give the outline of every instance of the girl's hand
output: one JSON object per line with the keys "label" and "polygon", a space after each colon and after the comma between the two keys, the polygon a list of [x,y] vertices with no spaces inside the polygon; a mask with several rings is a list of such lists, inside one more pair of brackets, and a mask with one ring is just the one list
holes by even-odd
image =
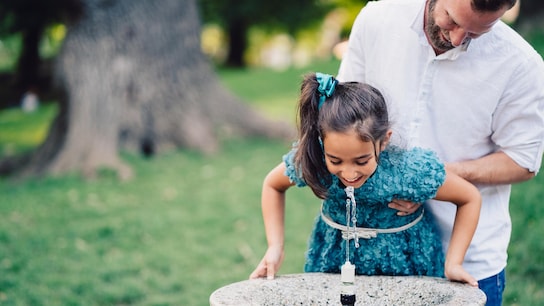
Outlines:
{"label": "girl's hand", "polygon": [[456,264],[454,265],[446,265],[445,270],[445,274],[447,278],[448,279],[452,281],[457,281],[466,283],[474,287],[478,287],[478,283],[476,279],[469,274],[460,264]]}
{"label": "girl's hand", "polygon": [[249,276],[250,279],[254,279],[267,276],[267,279],[274,279],[276,272],[280,269],[284,256],[283,247],[269,247],[265,255],[256,268]]}

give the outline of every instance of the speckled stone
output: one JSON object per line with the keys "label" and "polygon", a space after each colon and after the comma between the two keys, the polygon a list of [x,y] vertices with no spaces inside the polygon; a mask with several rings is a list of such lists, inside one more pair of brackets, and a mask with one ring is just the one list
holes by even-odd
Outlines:
{"label": "speckled stone", "polygon": [[[281,305],[340,305],[340,293],[341,283],[339,274],[315,273],[280,275],[273,280],[260,279],[242,281],[228,285],[218,289],[210,295],[210,306]],[[355,282],[356,288],[356,305],[447,305],[454,306],[485,305],[486,297],[482,291],[465,284],[458,283],[439,278],[412,276],[357,276]]]}

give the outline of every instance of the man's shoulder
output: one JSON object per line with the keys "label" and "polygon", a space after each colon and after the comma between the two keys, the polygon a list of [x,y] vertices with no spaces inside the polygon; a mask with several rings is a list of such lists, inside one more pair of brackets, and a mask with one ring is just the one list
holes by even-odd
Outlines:
{"label": "man's shoulder", "polygon": [[517,63],[526,62],[530,65],[534,65],[534,60],[541,61],[541,57],[530,43],[525,40],[521,35],[508,25],[501,21],[499,21],[493,28],[491,32],[482,36],[474,41],[476,48],[480,50],[477,54],[485,56],[489,60],[499,63],[500,62],[497,58]]}
{"label": "man's shoulder", "polygon": [[[515,30],[508,25],[501,21],[499,21],[495,27],[496,29],[494,39],[497,40],[501,40],[507,42],[508,46],[514,49],[522,55],[525,56],[533,56],[536,52],[532,45]],[[507,52],[516,52],[511,49]]]}
{"label": "man's shoulder", "polygon": [[407,22],[411,22],[416,15],[420,12],[425,4],[425,0],[381,0],[379,1],[374,1],[368,2],[361,12],[365,12],[365,18],[367,19],[372,17],[377,22],[381,24],[386,23],[389,21],[398,24],[402,24],[404,19]]}
{"label": "man's shoulder", "polygon": [[366,4],[365,8],[373,9],[378,10],[397,10],[402,11],[408,9],[412,9],[419,10],[425,2],[425,0],[381,0],[379,1],[371,1]]}

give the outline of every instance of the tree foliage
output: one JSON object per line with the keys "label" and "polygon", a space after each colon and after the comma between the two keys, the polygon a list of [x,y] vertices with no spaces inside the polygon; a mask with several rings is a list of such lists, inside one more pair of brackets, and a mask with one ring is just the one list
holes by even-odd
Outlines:
{"label": "tree foliage", "polygon": [[217,22],[224,26],[235,20],[244,20],[251,25],[260,25],[283,29],[289,32],[293,31],[312,22],[316,22],[320,20],[328,10],[332,9],[332,3],[327,3],[317,0],[300,0],[296,1],[288,0],[264,1],[254,0],[199,0],[204,20]]}
{"label": "tree foliage", "polygon": [[21,34],[22,40],[21,52],[17,61],[15,84],[14,90],[19,94],[30,89],[35,89],[40,86],[39,72],[42,61],[39,52],[39,44],[47,26],[52,24],[66,21],[77,17],[81,11],[81,4],[79,0],[8,0],[6,1],[0,1],[0,35],[4,35]]}
{"label": "tree foliage", "polygon": [[280,29],[292,33],[296,30],[313,22],[319,22],[323,17],[325,13],[333,7],[331,2],[315,0],[299,0],[295,1],[289,0],[263,1],[257,0],[199,0],[202,13],[205,21],[217,23],[225,29],[229,42],[229,52],[227,57],[226,64],[230,66],[244,66],[243,54],[247,47],[247,37],[249,29],[254,26],[262,26],[268,28]]}
{"label": "tree foliage", "polygon": [[544,1],[540,0],[518,0],[520,5],[519,10],[519,15],[517,20],[515,26],[522,34],[527,34],[535,31],[544,32]]}
{"label": "tree foliage", "polygon": [[206,153],[218,152],[225,135],[258,136],[292,140],[294,128],[284,122],[272,122],[247,106],[224,88],[200,48],[200,22],[195,0],[119,0],[113,1],[83,0],[83,12],[80,19],[70,25],[61,50],[56,60],[56,75],[58,83],[65,95],[59,100],[60,110],[51,127],[45,142],[28,155],[8,159],[0,163],[0,173],[7,174],[34,175],[81,172],[87,176],[93,176],[103,167],[116,170],[121,178],[130,178],[133,172],[120,158],[119,151],[138,153],[148,156],[179,148],[191,149]]}
{"label": "tree foliage", "polygon": [[541,15],[544,11],[544,1],[540,0],[517,0],[520,1],[520,12],[523,16],[524,17],[529,17],[537,15]]}

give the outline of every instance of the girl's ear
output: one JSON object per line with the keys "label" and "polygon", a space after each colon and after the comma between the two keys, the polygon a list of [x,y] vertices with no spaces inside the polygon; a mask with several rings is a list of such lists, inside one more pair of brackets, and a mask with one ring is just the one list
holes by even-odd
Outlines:
{"label": "girl's ear", "polygon": [[384,150],[387,146],[388,145],[392,134],[392,129],[388,130],[385,136],[381,142],[380,147],[380,152]]}

